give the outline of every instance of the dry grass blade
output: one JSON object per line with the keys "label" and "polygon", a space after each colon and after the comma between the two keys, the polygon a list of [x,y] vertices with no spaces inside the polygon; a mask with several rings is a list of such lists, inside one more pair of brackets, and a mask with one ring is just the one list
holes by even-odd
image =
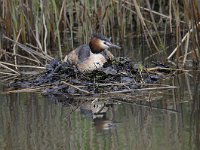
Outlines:
{"label": "dry grass blade", "polygon": [[[192,70],[186,69],[184,69],[180,68],[182,69],[170,68],[166,68],[158,67],[154,67],[152,68],[147,68],[146,71],[149,72],[158,70],[162,70],[175,71],[186,72],[195,71],[191,69]],[[174,65],[175,65],[177,64],[173,64],[175,63],[168,61]],[[200,70],[196,70],[196,71],[200,71]]]}
{"label": "dry grass blade", "polygon": [[36,58],[36,56],[41,58],[45,60],[52,60],[53,58],[51,56],[47,55],[46,56],[40,52],[38,52],[34,50],[29,47],[27,47],[27,46],[13,40],[8,37],[4,36],[2,37],[12,42],[17,44],[17,46],[21,48],[28,53],[32,55],[35,59],[39,60],[40,59]]}
{"label": "dry grass blade", "polygon": [[91,94],[89,91],[85,90],[82,89],[76,86],[66,82],[62,81],[61,83],[65,84],[78,90],[82,92],[87,94]]}
{"label": "dry grass blade", "polygon": [[12,73],[6,72],[1,72],[0,70],[0,74],[7,75],[12,75],[16,76],[17,75]]}
{"label": "dry grass blade", "polygon": [[[9,63],[3,62],[0,61],[0,65],[4,65],[3,64],[5,65],[12,66],[20,68],[30,68],[41,69],[45,69],[45,67],[36,66],[26,65],[17,65]],[[14,71],[14,70],[13,69],[13,71]]]}
{"label": "dry grass blade", "polygon": [[[47,29],[44,13],[43,15],[43,23],[45,31],[44,40],[44,52],[47,59],[47,54],[48,56],[47,51]],[[47,60],[46,63],[47,65]]]}
{"label": "dry grass blade", "polygon": [[189,37],[191,32],[193,32],[193,29],[190,29],[190,31],[188,31],[182,39],[180,43],[179,41],[179,44],[177,46],[167,58],[167,60],[171,59],[171,57],[175,54],[178,49],[187,38],[188,37]]}
{"label": "dry grass blade", "polygon": [[59,45],[58,43],[59,50],[59,54],[61,60],[63,55],[62,52],[61,45],[61,41],[59,27],[59,20],[58,16],[59,18],[58,13],[57,6],[55,1],[53,0],[51,0],[52,2],[55,15],[55,19],[56,29],[55,33],[56,31],[56,35]]}
{"label": "dry grass blade", "polygon": [[186,62],[188,54],[188,50],[190,37],[190,34],[188,34],[186,43],[185,44],[185,52],[182,66],[184,66]]}
{"label": "dry grass blade", "polygon": [[23,56],[19,54],[15,54],[15,55],[12,53],[8,52],[5,50],[0,50],[0,53],[1,51],[3,55],[4,54],[18,57],[22,59],[24,59],[35,63],[40,64],[40,61],[38,61],[34,59],[28,58],[30,57]]}
{"label": "dry grass blade", "polygon": [[148,88],[136,89],[124,90],[120,91],[106,92],[101,94],[115,94],[124,93],[128,93],[138,91],[145,91],[160,90],[166,90],[178,88],[179,87],[173,86],[169,86],[165,87],[156,87]]}
{"label": "dry grass blade", "polygon": [[4,82],[9,81],[11,81],[17,78],[19,76],[15,75],[7,75],[1,78],[0,79],[1,80]]}
{"label": "dry grass blade", "polygon": [[16,50],[16,43],[17,42],[20,36],[22,29],[20,29],[16,39],[16,42],[15,41],[13,48],[14,62],[16,66],[15,65],[15,69],[17,69],[17,63]]}
{"label": "dry grass blade", "polygon": [[36,88],[28,88],[16,90],[13,90],[5,92],[4,94],[13,93],[22,93],[29,92],[27,93],[32,92],[42,91],[40,90],[44,88],[43,87],[40,87]]}
{"label": "dry grass blade", "polygon": [[[144,18],[139,8],[140,8],[136,0],[133,0],[136,10],[138,16],[142,24],[143,30],[145,31],[146,30],[154,46],[157,51],[159,51],[159,50],[156,44],[155,43],[155,42],[149,30],[146,25],[145,21],[144,23]],[[146,39],[148,42],[147,36]]]}
{"label": "dry grass blade", "polygon": [[[0,62],[0,66],[18,75],[20,75],[21,74],[13,69],[5,65],[4,65],[5,63],[4,62]],[[15,65],[12,64],[14,67]],[[8,65],[9,63],[7,63]],[[4,64],[3,63],[4,63]]]}

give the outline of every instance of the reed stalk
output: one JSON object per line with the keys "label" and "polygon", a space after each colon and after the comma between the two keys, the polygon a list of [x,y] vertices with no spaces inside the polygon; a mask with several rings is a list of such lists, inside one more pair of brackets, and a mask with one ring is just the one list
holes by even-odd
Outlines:
{"label": "reed stalk", "polygon": [[[58,55],[62,60],[63,55],[75,47],[74,43],[74,39],[79,39],[77,40],[80,44],[89,42],[90,37],[93,32],[99,32],[112,37],[114,41],[118,38],[122,41],[126,38],[138,34],[138,36],[142,35],[146,38],[145,42],[149,45],[150,49],[154,48],[156,51],[151,51],[151,53],[157,53],[167,49],[166,37],[162,38],[160,32],[165,31],[165,37],[170,33],[176,33],[176,47],[171,50],[171,54],[167,59],[173,60],[175,59],[180,61],[180,57],[184,57],[182,64],[186,63],[187,59],[191,59],[198,63],[200,60],[200,49],[199,38],[200,27],[199,23],[200,19],[199,12],[200,5],[197,0],[186,0],[182,1],[174,0],[165,1],[165,0],[158,1],[142,0],[114,0],[110,1],[104,0],[84,0],[80,1],[64,0],[60,1],[56,0],[47,1],[15,0],[2,0],[0,4],[0,24],[1,22],[0,31],[1,37],[5,36],[24,45],[28,44],[37,47],[32,51],[27,52],[26,56],[39,62],[38,57],[46,59],[46,63],[53,58],[49,56],[52,52],[52,49],[58,49],[56,56]],[[12,47],[10,44],[10,40],[5,40],[4,38],[0,38],[2,44],[0,46],[2,49],[13,50],[14,56],[18,51],[15,43]],[[192,52],[193,54],[193,58],[187,56]],[[16,56],[14,57],[15,65],[17,62]]]}

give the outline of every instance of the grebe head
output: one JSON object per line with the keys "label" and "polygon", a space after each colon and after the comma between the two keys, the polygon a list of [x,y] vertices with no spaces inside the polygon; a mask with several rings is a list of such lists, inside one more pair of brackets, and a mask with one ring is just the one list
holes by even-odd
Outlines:
{"label": "grebe head", "polygon": [[93,34],[93,36],[90,41],[89,45],[92,52],[93,53],[100,53],[104,50],[110,48],[115,48],[120,49],[120,47],[116,45],[111,43],[110,39],[109,39],[101,34]]}

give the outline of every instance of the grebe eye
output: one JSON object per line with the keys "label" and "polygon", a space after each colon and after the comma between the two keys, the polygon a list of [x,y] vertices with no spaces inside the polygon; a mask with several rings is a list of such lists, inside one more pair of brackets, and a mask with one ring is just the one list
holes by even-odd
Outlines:
{"label": "grebe eye", "polygon": [[106,42],[102,42],[106,45],[108,44]]}

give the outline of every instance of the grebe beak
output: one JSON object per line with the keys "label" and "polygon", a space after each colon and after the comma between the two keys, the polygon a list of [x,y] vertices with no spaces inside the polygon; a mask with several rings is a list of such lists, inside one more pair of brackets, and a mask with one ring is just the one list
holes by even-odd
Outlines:
{"label": "grebe beak", "polygon": [[122,48],[116,45],[111,43],[110,46],[111,48],[115,48],[120,49]]}

